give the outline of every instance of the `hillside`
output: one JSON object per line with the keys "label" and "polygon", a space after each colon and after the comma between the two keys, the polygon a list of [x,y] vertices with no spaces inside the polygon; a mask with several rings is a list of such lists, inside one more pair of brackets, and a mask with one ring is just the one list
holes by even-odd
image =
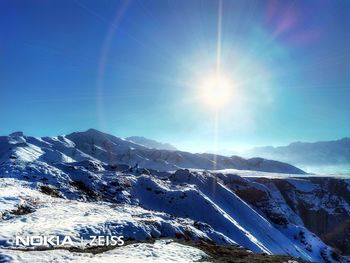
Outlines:
{"label": "hillside", "polygon": [[[36,138],[17,133],[0,138],[0,250],[5,262],[15,262],[15,258],[25,263],[24,257],[36,262],[38,258],[70,258],[80,262],[92,254],[77,255],[75,251],[88,249],[81,239],[94,235],[123,235],[128,242],[140,242],[146,240],[159,240],[144,250],[143,245],[125,246],[100,254],[97,258],[119,259],[127,257],[142,261],[150,252],[153,256],[159,254],[158,247],[169,252],[165,259],[159,255],[159,262],[167,262],[166,258],[179,258],[180,262],[192,262],[199,258],[215,263],[215,254],[189,246],[182,248],[175,244],[168,246],[160,240],[170,238],[178,241],[187,241],[243,248],[256,254],[277,255],[286,255],[307,261],[320,262],[347,262],[343,256],[350,253],[347,231],[350,211],[349,204],[349,180],[325,178],[324,179],[295,177],[285,174],[285,168],[292,169],[289,165],[272,161],[236,158],[218,157],[217,167],[235,167],[236,170],[207,171],[199,168],[212,163],[212,155],[154,150],[95,130],[80,133],[75,133],[65,136]],[[19,233],[23,235],[39,235],[72,236],[74,244],[59,250],[40,252],[18,251],[27,248],[14,246],[13,237]],[[278,173],[264,172],[264,178],[257,175],[262,168],[261,162],[267,162],[267,170],[282,171]],[[181,166],[197,165],[195,169],[178,169],[174,171],[166,171],[167,167],[175,168]],[[181,155],[182,159],[163,158],[172,154]]]}

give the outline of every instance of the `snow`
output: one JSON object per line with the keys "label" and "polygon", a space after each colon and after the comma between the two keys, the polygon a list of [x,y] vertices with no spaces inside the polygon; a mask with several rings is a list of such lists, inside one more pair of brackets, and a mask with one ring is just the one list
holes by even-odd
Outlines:
{"label": "snow", "polygon": [[13,240],[15,234],[23,236],[34,235],[65,236],[71,236],[76,246],[80,246],[81,237],[87,238],[91,235],[98,235],[117,236],[122,235],[129,239],[143,240],[153,237],[183,235],[187,233],[198,239],[209,240],[209,236],[221,236],[208,227],[209,233],[203,232],[195,228],[193,220],[187,219],[175,218],[165,213],[146,210],[138,206],[134,206],[125,204],[114,204],[99,202],[90,203],[51,197],[31,189],[25,184],[16,180],[0,179],[0,210],[3,215],[21,204],[27,204],[33,206],[35,211],[25,216],[9,216],[6,220],[0,221],[0,247],[14,247]]}
{"label": "snow", "polygon": [[177,262],[181,263],[194,262],[208,258],[208,256],[202,251],[196,248],[179,244],[174,242],[171,240],[158,240],[154,244],[148,243],[139,243],[128,245],[110,250],[106,252],[98,254],[70,252],[66,250],[36,251],[26,252],[11,250],[0,250],[0,262],[34,262],[38,263],[55,262],[65,263],[66,262],[76,262],[83,263],[87,262],[91,263],[96,262],[115,262],[132,263],[155,262],[161,263],[170,262]]}
{"label": "snow", "polygon": [[179,221],[164,213],[148,211],[139,207],[124,205],[114,205],[106,203],[88,203],[71,200],[50,197],[30,188],[27,183],[13,179],[0,179],[0,211],[4,216],[7,211],[13,210],[21,204],[29,204],[35,207],[34,212],[24,216],[10,217],[0,221],[0,251],[5,263],[7,258],[9,262],[105,262],[111,260],[126,262],[191,262],[207,257],[205,253],[197,249],[168,241],[161,240],[152,245],[143,243],[124,246],[95,256],[87,253],[72,253],[65,250],[58,250],[39,252],[24,252],[13,250],[17,248],[13,242],[14,235],[27,236],[27,235],[68,236],[72,237],[75,246],[83,246],[86,244],[80,242],[81,238],[87,238],[91,235],[103,235],[107,236],[120,235],[141,240],[154,236],[169,235],[186,231],[191,231],[204,239],[209,239],[204,233],[192,227],[193,221],[185,220]]}
{"label": "snow", "polygon": [[291,184],[298,190],[304,192],[310,192],[314,191],[318,188],[317,185],[316,185],[312,183],[308,180],[304,178],[291,178],[286,180],[287,181]]}
{"label": "snow", "polygon": [[[0,178],[0,210],[5,220],[0,221],[0,248],[8,255],[21,262],[22,252],[10,250],[16,247],[12,241],[15,235],[49,235],[70,236],[78,247],[85,247],[86,243],[80,243],[81,239],[94,235],[105,235],[109,236],[122,235],[129,239],[144,240],[151,238],[187,236],[194,240],[212,240],[219,244],[239,244],[255,252],[264,252],[270,254],[284,254],[296,256],[311,261],[322,262],[319,256],[319,251],[326,248],[325,244],[303,227],[290,224],[285,228],[281,228],[274,225],[214,177],[206,172],[191,172],[187,170],[180,170],[175,173],[169,173],[167,178],[163,176],[159,178],[149,175],[117,175],[118,185],[131,184],[120,193],[127,203],[117,204],[106,202],[86,202],[73,199],[53,198],[34,189],[32,183],[11,178]],[[57,257],[60,262],[61,257],[71,260],[85,260],[88,255],[78,255],[65,251],[56,250],[52,252],[43,252],[43,258]],[[21,204],[26,204],[33,208],[32,212],[26,215],[18,216],[11,215],[10,211],[15,209]],[[102,253],[99,257],[126,257],[119,248],[111,252]],[[301,230],[305,233],[307,245],[294,237]],[[105,174],[103,185],[110,185],[109,180],[116,180],[115,176]],[[148,249],[142,254],[146,259],[154,248]],[[245,179],[233,175],[230,181],[237,179],[250,183]],[[37,252],[31,252],[25,255],[36,257]],[[163,254],[159,260],[167,261]],[[306,249],[311,246],[312,252]],[[252,185],[258,185],[255,181]],[[155,251],[153,257],[157,257]]]}

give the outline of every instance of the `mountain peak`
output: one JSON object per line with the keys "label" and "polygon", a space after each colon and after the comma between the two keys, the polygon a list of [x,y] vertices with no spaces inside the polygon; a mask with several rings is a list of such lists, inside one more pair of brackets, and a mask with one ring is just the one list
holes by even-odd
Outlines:
{"label": "mountain peak", "polygon": [[96,134],[106,134],[96,129],[92,128],[89,129],[82,133]]}
{"label": "mountain peak", "polygon": [[14,137],[17,137],[24,136],[23,132],[21,131],[17,131],[12,133],[8,136]]}
{"label": "mountain peak", "polygon": [[85,131],[81,131],[73,132],[71,134],[67,135],[67,137],[78,136],[83,136],[103,138],[107,136],[114,136],[109,134],[108,134],[93,128],[91,128]]}

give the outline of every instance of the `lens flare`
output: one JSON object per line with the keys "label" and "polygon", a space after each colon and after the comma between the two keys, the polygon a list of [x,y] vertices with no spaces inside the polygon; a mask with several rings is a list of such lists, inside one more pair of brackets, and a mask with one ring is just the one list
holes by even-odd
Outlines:
{"label": "lens flare", "polygon": [[232,95],[232,83],[229,78],[225,75],[220,73],[216,73],[208,76],[203,79],[199,85],[199,90],[201,101],[207,105],[216,109],[220,108],[228,104],[231,99]]}

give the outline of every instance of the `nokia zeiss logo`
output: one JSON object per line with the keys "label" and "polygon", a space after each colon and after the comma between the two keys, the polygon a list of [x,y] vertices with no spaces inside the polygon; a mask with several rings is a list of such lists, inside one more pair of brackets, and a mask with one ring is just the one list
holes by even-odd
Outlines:
{"label": "nokia zeiss logo", "polygon": [[[15,236],[15,246],[40,247],[55,247],[74,246],[73,239],[69,236],[57,236],[53,235],[49,236],[43,236],[35,235],[31,236]],[[85,239],[81,238],[80,241],[82,244],[90,246],[120,246],[124,245],[124,236],[89,236],[89,239]]]}

